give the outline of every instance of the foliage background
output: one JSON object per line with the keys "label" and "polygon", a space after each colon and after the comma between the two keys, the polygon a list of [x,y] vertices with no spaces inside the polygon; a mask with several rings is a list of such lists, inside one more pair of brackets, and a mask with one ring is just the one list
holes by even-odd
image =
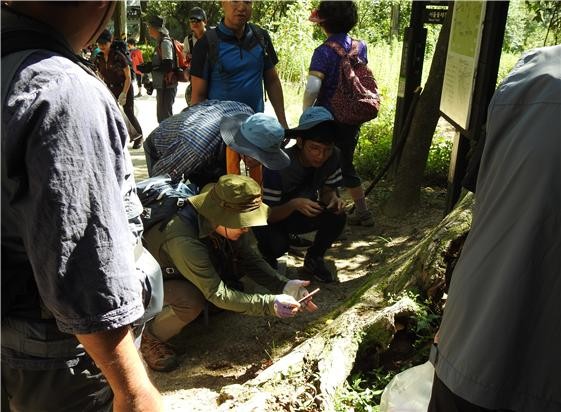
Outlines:
{"label": "foliage background", "polygon": [[[410,18],[411,2],[407,0],[356,0],[359,11],[359,22],[350,34],[354,37],[365,40],[368,46],[369,65],[375,74],[381,91],[382,105],[378,118],[362,126],[355,159],[358,172],[366,178],[372,178],[388,159],[391,149],[392,136],[403,35]],[[326,38],[320,29],[308,21],[309,12],[318,4],[317,0],[295,1],[254,1],[252,21],[269,31],[279,58],[277,69],[283,82],[287,115],[290,124],[295,125],[301,111],[302,96],[312,51]],[[539,46],[557,44],[561,39],[561,1],[532,1],[512,0],[510,4],[499,74],[499,81],[509,72],[523,51]],[[167,26],[172,36],[181,40],[188,32],[188,12],[194,5],[203,8],[206,12],[210,26],[215,26],[221,19],[220,1],[208,1],[153,1],[143,2],[143,15],[160,15],[165,17]],[[451,139],[454,130],[442,120],[435,133],[425,172],[426,184],[445,184],[452,144]],[[438,25],[427,25],[428,34],[424,68],[424,84],[440,28]],[[151,55],[153,49],[151,45],[140,46],[147,57]],[[399,10],[399,17],[392,23],[392,12]]]}

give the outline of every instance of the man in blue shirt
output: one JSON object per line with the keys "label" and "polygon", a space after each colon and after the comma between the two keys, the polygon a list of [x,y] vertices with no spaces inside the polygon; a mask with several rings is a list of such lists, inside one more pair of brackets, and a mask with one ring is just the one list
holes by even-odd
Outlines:
{"label": "man in blue shirt", "polygon": [[278,120],[284,128],[288,128],[285,115],[282,86],[275,68],[278,59],[269,35],[266,31],[249,23],[252,11],[252,3],[244,1],[222,1],[224,17],[216,29],[208,30],[203,38],[194,46],[191,65],[192,105],[196,104],[206,99],[233,100],[245,103],[256,112],[264,112],[263,83],[268,94]]}

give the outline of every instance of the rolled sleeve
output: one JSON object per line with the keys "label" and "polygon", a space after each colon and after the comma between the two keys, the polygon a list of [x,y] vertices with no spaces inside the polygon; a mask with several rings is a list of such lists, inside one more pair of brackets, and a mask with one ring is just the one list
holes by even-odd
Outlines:
{"label": "rolled sleeve", "polygon": [[[86,334],[119,327],[130,324],[143,315],[142,286],[136,274],[128,224],[122,193],[126,169],[123,145],[127,138],[126,127],[109,91],[97,80],[63,57],[40,58],[22,72],[12,94],[8,99],[4,127],[11,132],[2,135],[8,152],[2,155],[9,174],[19,175],[25,182],[25,193],[19,198],[17,192],[6,194],[11,197],[14,215],[19,217],[18,228],[31,265],[41,299],[54,316],[61,331],[73,334]],[[23,157],[17,149],[18,141],[26,141]],[[45,84],[57,85],[46,89]]]}

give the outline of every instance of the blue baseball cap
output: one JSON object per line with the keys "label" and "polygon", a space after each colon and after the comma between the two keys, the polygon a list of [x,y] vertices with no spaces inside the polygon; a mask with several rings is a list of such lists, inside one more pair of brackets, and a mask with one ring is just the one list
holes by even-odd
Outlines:
{"label": "blue baseball cap", "polygon": [[333,142],[335,139],[335,128],[336,126],[334,118],[330,111],[324,107],[318,106],[312,106],[305,110],[300,117],[298,126],[294,128],[285,130],[285,137],[290,138],[298,138],[309,139],[328,142]]}
{"label": "blue baseball cap", "polygon": [[241,154],[252,157],[271,170],[279,170],[285,168],[290,164],[290,160],[287,154],[281,149],[281,145],[284,139],[285,131],[276,118],[261,113],[257,113],[252,115],[240,114],[224,118],[221,122],[220,127],[220,131],[222,138],[226,145]]}
{"label": "blue baseball cap", "polygon": [[322,122],[335,120],[330,111],[324,107],[320,106],[313,106],[306,109],[302,114],[299,119],[299,125],[295,128],[289,130],[306,130],[311,128]]}

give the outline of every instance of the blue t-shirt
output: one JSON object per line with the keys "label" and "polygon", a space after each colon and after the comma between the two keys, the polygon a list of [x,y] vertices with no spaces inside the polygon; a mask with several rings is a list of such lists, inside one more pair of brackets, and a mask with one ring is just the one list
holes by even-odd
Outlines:
{"label": "blue t-shirt", "polygon": [[208,33],[193,46],[190,74],[194,76],[204,79],[208,82],[208,99],[238,101],[247,104],[256,112],[264,112],[263,85],[263,73],[275,66],[278,61],[277,56],[268,33],[262,29],[258,29],[263,35],[265,51],[258,38],[248,23],[245,27],[244,36],[239,40],[235,37],[234,33],[221,22],[216,29],[218,38],[217,53],[217,64],[211,64],[208,57],[209,51]]}

